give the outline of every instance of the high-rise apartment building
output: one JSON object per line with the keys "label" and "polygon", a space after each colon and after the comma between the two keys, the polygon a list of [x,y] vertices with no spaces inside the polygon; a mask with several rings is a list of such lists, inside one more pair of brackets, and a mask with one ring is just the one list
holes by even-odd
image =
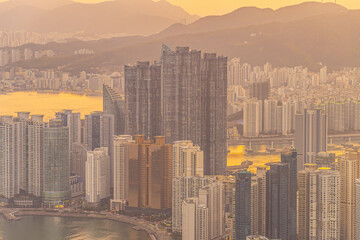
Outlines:
{"label": "high-rise apartment building", "polygon": [[234,239],[241,240],[246,240],[247,236],[251,235],[251,204],[252,199],[251,198],[252,194],[251,193],[251,172],[239,172],[235,174],[236,180],[235,184],[234,215],[235,222],[234,223]]}
{"label": "high-rise apartment building", "polygon": [[66,127],[69,131],[69,162],[70,160],[69,167],[70,165],[69,172],[71,169],[73,155],[72,157],[73,144],[80,144],[81,142],[81,117],[80,113],[75,113],[71,110],[64,110],[61,112],[57,112],[56,114],[56,118],[60,119],[62,122],[64,127]]}
{"label": "high-rise apartment building", "polygon": [[190,198],[194,198],[198,197],[199,191],[201,189],[205,186],[217,180],[213,177],[204,177],[192,176],[190,177],[182,177],[173,179],[173,198],[174,200],[172,208],[172,230],[175,232],[182,232],[182,211],[183,201]]}
{"label": "high-rise apartment building", "polygon": [[247,101],[244,104],[244,108],[243,112],[244,112],[243,132],[243,136],[246,137],[258,137],[260,133],[262,130],[262,105],[261,101],[252,99]]}
{"label": "high-rise apartment building", "polygon": [[189,176],[204,176],[203,170],[203,166],[204,162],[203,158],[203,151],[201,151],[200,146],[194,145],[192,141],[177,141],[173,143],[173,162],[172,164],[173,168],[172,173],[174,178]]}
{"label": "high-rise apartment building", "polygon": [[296,115],[295,140],[295,146],[297,150],[298,154],[298,164],[297,169],[299,171],[304,169],[304,164],[309,163],[315,163],[316,157],[319,152],[326,152],[327,148],[327,117],[320,109],[312,110],[307,110],[305,109],[303,113]]}
{"label": "high-rise apartment building", "polygon": [[267,237],[271,239],[275,239],[290,240],[289,235],[289,225],[290,221],[289,216],[289,181],[289,165],[285,163],[271,163],[269,171],[267,173],[267,205],[266,209],[267,213],[266,215],[267,223]]}
{"label": "high-rise apartment building", "polygon": [[257,213],[252,215],[254,215],[254,221],[256,221],[255,225],[257,225],[258,233],[260,235],[265,236],[266,234],[266,228],[267,220],[266,222],[267,198],[267,171],[266,166],[258,166],[257,169],[256,176],[258,192],[256,207],[257,207]]}
{"label": "high-rise apartment building", "polygon": [[125,128],[126,122],[125,123],[126,116],[125,118],[126,114],[125,100],[121,97],[119,93],[117,92],[112,88],[111,87],[104,84],[103,87],[103,112],[108,114],[112,114],[114,117],[114,135],[124,135],[125,133]]}
{"label": "high-rise apartment building", "polygon": [[287,149],[289,150],[284,150],[281,155],[281,162],[287,164],[288,164],[289,171],[288,175],[290,176],[288,178],[289,182],[289,198],[288,213],[289,235],[289,239],[296,239],[297,233],[297,178],[297,154],[296,150],[292,149]]}
{"label": "high-rise apartment building", "polygon": [[305,170],[299,171],[298,176],[298,214],[297,218],[298,224],[298,235],[297,239],[301,240],[322,239],[341,239],[340,236],[340,172],[324,168],[316,169],[316,165],[312,164],[305,165]]}
{"label": "high-rise apartment building", "polygon": [[0,123],[0,190],[0,194],[6,197],[6,198],[10,198],[19,193],[20,189],[24,189],[25,185],[25,175],[24,162],[25,157],[24,150],[24,136],[25,138],[24,129],[24,124],[21,122],[15,122],[13,118],[11,117],[2,116],[2,120]]}
{"label": "high-rise apartment building", "polygon": [[129,144],[135,142],[132,140],[132,136],[116,136],[114,139],[114,161],[113,174],[114,178],[113,183],[113,198],[111,201],[111,211],[115,211],[124,210],[127,204],[129,193]]}
{"label": "high-rise apartment building", "polygon": [[99,203],[99,201],[110,196],[110,158],[108,155],[108,148],[99,148],[92,151],[87,151],[86,172],[86,200],[91,203]]}
{"label": "high-rise apartment building", "polygon": [[134,137],[135,142],[132,142],[130,137],[122,136],[115,138],[115,170],[114,174],[116,183],[114,185],[114,193],[120,193],[116,199],[125,200],[128,206],[142,208],[167,209],[171,209],[172,183],[172,145],[165,144],[164,137],[156,137],[154,142],[150,140],[146,140],[142,134]]}
{"label": "high-rise apartment building", "polygon": [[[186,199],[181,192],[182,184],[184,177],[203,177],[204,173],[203,166],[203,151],[201,151],[199,146],[194,145],[192,141],[177,141],[173,143],[172,166],[173,185],[172,196],[172,213],[173,227],[174,231],[181,231],[181,213],[182,201]],[[196,197],[196,195],[190,195],[189,197]]]}
{"label": "high-rise apartment building", "polygon": [[125,95],[127,119],[126,120],[126,133],[130,135],[144,135],[146,139],[155,137],[163,134],[161,115],[161,70],[161,66],[157,64],[152,65],[148,62],[137,62],[136,66],[125,65]]}
{"label": "high-rise apartment building", "polygon": [[42,192],[42,170],[43,166],[42,143],[42,128],[43,130],[42,116],[32,116],[30,120],[30,113],[26,112],[19,112],[16,118],[9,116],[4,116],[0,117],[0,157],[1,171],[3,171],[0,177],[0,194],[8,198],[12,197],[17,194],[22,190],[29,194],[32,194],[36,196],[41,196]]}
{"label": "high-rise apartment building", "polygon": [[70,146],[74,143],[81,143],[81,118],[80,113],[76,113],[71,110],[64,110],[61,112],[56,113],[56,117],[62,120],[63,121],[63,125],[69,129],[69,136]]}
{"label": "high-rise apartment building", "polygon": [[43,147],[44,151],[43,174],[43,181],[44,185],[43,190],[43,200],[46,205],[50,206],[63,205],[67,199],[68,201],[71,194],[70,189],[69,176],[70,178],[69,161],[69,131],[67,127],[64,127],[62,121],[59,119],[52,119],[49,123],[49,127],[43,129]]}
{"label": "high-rise apartment building", "polygon": [[204,152],[204,173],[207,175],[218,175],[225,174],[227,165],[227,135],[226,137],[227,115],[227,58],[220,56],[217,57],[216,54],[209,54],[205,53],[203,58],[202,71],[202,83],[201,87],[202,91],[201,122],[202,138],[201,147]]}
{"label": "high-rise apartment building", "polygon": [[177,47],[175,52],[164,45],[162,50],[161,59],[162,70],[161,74],[162,82],[162,102],[163,126],[166,139],[169,143],[180,140],[191,140],[196,144],[201,144],[201,120],[202,91],[201,72],[201,51],[191,50],[187,47]]}
{"label": "high-rise apartment building", "polygon": [[93,112],[90,114],[85,116],[85,126],[84,135],[85,145],[91,150],[104,147],[108,148],[110,159],[110,171],[111,187],[113,187],[114,178],[113,174],[114,162],[114,157],[113,153],[114,147],[113,148],[114,128],[114,115],[101,112]]}
{"label": "high-rise apartment building", "polygon": [[221,182],[213,182],[199,190],[198,198],[190,198],[183,201],[182,212],[182,239],[187,240],[210,240],[223,235],[225,227],[224,216],[224,190],[223,186]]}
{"label": "high-rise apartment building", "polygon": [[165,136],[166,143],[171,143],[175,141],[190,140],[199,145],[204,152],[204,173],[208,175],[223,174],[226,170],[227,149],[226,136],[227,82],[227,57],[218,57],[214,54],[205,54],[202,59],[200,51],[191,50],[187,47],[179,47],[174,51],[163,45],[160,64],[151,66],[148,62],[138,62],[136,66],[125,66],[125,79],[126,85],[125,94],[128,117],[127,124],[127,133],[134,135],[140,134],[151,138],[160,134]]}
{"label": "high-rise apartment building", "polygon": [[208,229],[201,229],[204,230],[198,233],[196,232],[197,216],[198,210],[200,215],[198,218],[202,220],[201,224],[202,228],[208,220],[208,213],[207,209],[203,209],[198,207],[198,198],[194,197],[195,198],[190,198],[183,200],[182,205],[182,239],[196,240],[197,235],[199,235],[204,239],[208,239]]}
{"label": "high-rise apartment building", "polygon": [[360,178],[360,153],[355,151],[347,152],[345,156],[338,159],[338,168],[340,172],[340,199],[341,203],[340,222],[340,238],[346,240],[353,240],[355,235],[355,180]]}
{"label": "high-rise apartment building", "polygon": [[268,99],[270,92],[270,84],[269,80],[264,80],[266,81],[262,81],[252,82],[249,87],[249,96],[250,98],[254,98],[262,101]]}
{"label": "high-rise apartment building", "polygon": [[259,208],[258,203],[259,205],[259,198],[258,200],[259,192],[259,184],[257,176],[252,176],[251,179],[251,234],[258,234],[259,230],[258,225],[259,221],[258,220],[259,213],[258,212]]}
{"label": "high-rise apartment building", "polygon": [[72,147],[72,156],[70,170],[71,175],[75,175],[80,176],[81,180],[84,185],[85,190],[86,188],[86,181],[85,183],[86,177],[86,170],[87,152],[91,150],[85,145],[78,143],[74,143]]}
{"label": "high-rise apartment building", "polygon": [[355,182],[355,239],[360,239],[360,179],[356,179]]}

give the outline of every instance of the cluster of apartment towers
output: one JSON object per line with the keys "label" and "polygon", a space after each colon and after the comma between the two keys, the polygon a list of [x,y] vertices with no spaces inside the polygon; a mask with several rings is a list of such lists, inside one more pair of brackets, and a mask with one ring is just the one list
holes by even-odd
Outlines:
{"label": "cluster of apartment towers", "polygon": [[34,196],[41,196],[44,206],[53,207],[68,204],[74,190],[69,180],[74,175],[82,179],[87,201],[91,203],[99,203],[102,199],[111,198],[110,211],[117,212],[129,208],[172,209],[172,228],[174,232],[181,232],[183,240],[238,239],[360,239],[360,170],[360,153],[354,148],[336,162],[332,161],[321,162],[321,169],[317,165],[319,152],[326,152],[327,124],[326,116],[319,110],[306,110],[297,122],[296,135],[296,149],[289,149],[282,153],[280,162],[258,168],[256,175],[245,170],[233,173],[226,172],[227,145],[226,140],[226,105],[227,59],[213,54],[206,54],[202,57],[200,52],[181,47],[173,51],[164,45],[160,62],[153,65],[141,62],[134,66],[125,66],[125,100],[110,87],[104,86],[104,111],[91,113],[81,120],[80,114],[67,110],[57,113],[56,118],[44,123],[43,116],[22,112],[16,117],[0,116],[0,195],[8,199],[15,198],[22,191]]}

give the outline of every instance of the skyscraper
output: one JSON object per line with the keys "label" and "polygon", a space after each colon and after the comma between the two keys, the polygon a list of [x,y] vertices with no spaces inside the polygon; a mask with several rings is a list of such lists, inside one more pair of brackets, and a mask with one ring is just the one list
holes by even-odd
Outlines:
{"label": "skyscraper", "polygon": [[81,142],[81,118],[80,113],[75,113],[71,110],[64,110],[61,112],[57,112],[56,114],[56,118],[60,119],[62,122],[64,127],[66,127],[69,131],[69,159],[70,163],[69,164],[70,168],[68,169],[70,170],[72,163],[71,164],[72,158],[73,143],[74,144],[80,144]]}
{"label": "skyscraper", "polygon": [[285,163],[270,163],[270,170],[266,173],[268,174],[267,181],[267,237],[271,239],[291,240],[289,237],[289,195],[289,165]]}
{"label": "skyscraper", "polygon": [[[317,192],[317,221],[316,225],[317,239],[343,239],[340,235],[340,175],[338,171],[334,171],[329,169],[321,169],[316,172],[317,176],[317,190],[310,188],[311,193]],[[313,182],[311,180],[311,187],[313,186]],[[314,227],[310,227],[311,230]],[[309,209],[313,211],[315,210]],[[313,214],[310,215],[314,216]]]}
{"label": "skyscraper", "polygon": [[114,117],[114,134],[117,135],[124,135],[125,133],[125,111],[126,109],[125,104],[125,100],[121,97],[119,93],[117,92],[112,88],[104,84],[103,87],[103,111],[108,114],[112,114]]}
{"label": "skyscraper", "polygon": [[305,109],[303,114],[296,114],[295,140],[295,144],[298,154],[298,164],[297,169],[299,171],[304,169],[304,164],[309,163],[315,163],[316,155],[320,152],[326,152],[327,148],[327,118],[325,114],[319,109],[313,110],[307,110]]}
{"label": "skyscraper", "polygon": [[360,170],[359,172],[360,164],[360,152],[351,151],[346,153],[345,157],[339,158],[338,163],[340,174],[340,187],[341,191],[340,196],[341,203],[340,222],[340,238],[346,240],[353,240],[355,235],[355,180],[359,178]]}
{"label": "skyscraper", "polygon": [[[181,227],[182,201],[186,199],[181,191],[183,186],[184,177],[203,177],[203,151],[201,151],[199,146],[194,145],[192,141],[177,141],[173,143],[172,170],[173,177],[172,200],[172,212],[173,230],[181,232]],[[197,197],[193,194],[186,197]]]}
{"label": "skyscraper", "polygon": [[218,175],[225,174],[227,165],[227,135],[226,137],[227,115],[227,58],[221,56],[217,57],[216,54],[209,54],[205,53],[204,55],[202,67],[202,85],[201,87],[202,91],[201,122],[202,137],[201,146],[204,152],[204,173],[207,175]]}
{"label": "skyscraper", "polygon": [[217,180],[213,177],[199,177],[194,176],[190,177],[182,177],[173,179],[173,198],[174,200],[172,208],[172,230],[175,232],[182,232],[182,211],[183,201],[190,198],[198,197],[199,190],[212,182]]}
{"label": "skyscraper", "polygon": [[111,211],[115,211],[124,210],[127,204],[129,193],[129,144],[134,142],[131,136],[118,136],[114,138],[114,161],[113,174],[114,178],[113,182],[114,194],[113,198],[111,201]]}
{"label": "skyscraper", "polygon": [[116,199],[120,199],[126,202],[128,206],[142,208],[167,209],[171,209],[172,177],[172,145],[165,144],[164,137],[156,137],[154,142],[150,140],[145,140],[144,135],[137,135],[134,142],[130,141],[131,137],[125,136],[115,137],[115,172],[114,174],[116,183],[114,186],[114,194],[116,190],[116,196],[120,192]]}
{"label": "skyscraper", "polygon": [[74,143],[81,143],[81,118],[80,113],[76,113],[71,110],[64,110],[61,112],[56,113],[56,117],[62,120],[65,127],[68,127],[69,131],[69,136],[70,146]]}
{"label": "skyscraper", "polygon": [[270,92],[270,84],[269,80],[265,80],[265,81],[252,82],[250,85],[249,97],[251,98],[255,98],[262,101],[268,99]]}
{"label": "skyscraper", "polygon": [[111,157],[112,153],[114,130],[114,116],[110,114],[107,114],[103,112],[93,112],[90,114],[85,116],[85,143],[89,148],[90,150],[94,150],[94,149],[103,147],[107,147]]}
{"label": "skyscraper", "polygon": [[26,112],[18,112],[16,118],[9,116],[0,116],[0,159],[1,171],[3,171],[0,177],[0,194],[7,197],[11,197],[18,193],[21,190],[28,194],[32,194],[36,196],[41,196],[43,183],[42,179],[43,162],[42,139],[43,129],[42,116],[33,116],[30,120],[30,113]]}
{"label": "skyscraper", "polygon": [[234,229],[234,239],[239,240],[246,240],[247,236],[251,235],[251,172],[236,172],[235,193],[234,218],[235,218]]}
{"label": "skyscraper", "polygon": [[297,210],[297,172],[298,174],[297,167],[297,154],[296,150],[292,149],[290,150],[286,150],[282,152],[281,157],[281,162],[284,163],[288,164],[289,171],[288,176],[289,174],[289,207],[288,205],[289,211],[288,213],[289,215],[288,219],[289,223],[289,239],[296,239],[297,233],[297,214],[296,216]]}
{"label": "skyscraper", "polygon": [[127,117],[126,122],[126,133],[130,135],[144,135],[146,139],[161,135],[162,134],[161,123],[161,66],[156,64],[150,66],[150,62],[137,62],[136,66],[125,65],[125,96]]}
{"label": "skyscraper", "polygon": [[258,234],[264,236],[266,235],[266,228],[267,224],[266,220],[267,200],[267,171],[266,166],[260,166],[256,168],[258,169],[256,174],[258,187],[258,194],[257,199],[258,201],[257,206],[258,208],[257,213],[257,217],[255,214],[255,220],[257,220],[258,230]]}
{"label": "skyscraper", "polygon": [[201,107],[202,103],[201,80],[201,51],[191,50],[187,47],[177,47],[175,52],[163,44],[163,46],[161,57],[162,73],[161,71],[162,90],[161,94],[162,98],[162,110],[164,134],[167,142],[171,143],[180,140],[191,140],[196,144],[201,144]]}
{"label": "skyscraper", "polygon": [[305,170],[300,171],[298,181],[299,186],[298,197],[298,240],[323,239],[340,239],[340,175],[338,171],[334,171],[326,168],[322,168],[316,171],[316,165],[310,164],[305,165]]}
{"label": "skyscraper", "polygon": [[2,120],[0,123],[0,190],[0,194],[6,197],[6,198],[10,198],[19,193],[20,189],[24,189],[25,185],[25,175],[24,162],[25,158],[24,149],[25,144],[24,143],[24,124],[21,122],[14,122],[14,119],[10,116],[2,116]]}
{"label": "skyscraper", "polygon": [[187,240],[206,240],[213,239],[220,236],[224,233],[225,226],[224,217],[224,191],[223,186],[221,182],[213,182],[199,190],[198,197],[185,199],[182,204],[182,232],[183,234],[182,239]]}
{"label": "skyscraper", "polygon": [[356,179],[355,182],[355,239],[360,239],[360,179]]}
{"label": "skyscraper", "polygon": [[262,106],[261,101],[260,101],[252,99],[250,100],[245,102],[244,105],[244,111],[243,109],[244,115],[243,132],[243,136],[246,137],[258,137],[261,131],[261,127],[262,119],[261,121],[262,115]]}
{"label": "skyscraper", "polygon": [[[207,226],[208,218],[208,212],[206,208],[199,208],[198,203],[199,198],[193,197],[195,198],[191,198],[185,199],[182,203],[182,239],[185,240],[194,240],[198,239],[195,237],[199,236],[203,239],[208,239],[208,229],[200,229],[203,230],[197,233],[197,218],[201,224],[202,227]],[[200,216],[197,217],[197,212]]]}
{"label": "skyscraper", "polygon": [[71,175],[76,175],[80,176],[82,181],[84,183],[84,187],[86,190],[86,181],[85,176],[86,168],[87,152],[91,150],[86,146],[82,144],[76,143],[74,143],[72,147],[72,158],[71,162],[70,171]]}
{"label": "skyscraper", "polygon": [[203,169],[203,162],[204,164],[203,155],[203,151],[201,151],[200,146],[194,145],[192,141],[177,141],[173,143],[173,162],[172,164],[173,168],[172,173],[174,178],[189,176],[204,176]]}
{"label": "skyscraper", "polygon": [[110,196],[110,158],[108,155],[108,148],[99,148],[92,151],[87,151],[86,172],[86,201],[93,203],[99,203],[101,200]]}
{"label": "skyscraper", "polygon": [[163,45],[160,64],[150,66],[149,62],[139,62],[134,66],[125,66],[125,94],[127,113],[127,134],[134,135],[144,135],[146,139],[161,135],[165,136],[166,143],[171,143],[175,141],[190,140],[199,145],[204,152],[204,173],[208,175],[224,174],[226,170],[227,149],[226,138],[227,81],[227,57],[218,57],[214,54],[205,54],[202,59],[200,51],[191,50],[187,47],[177,47],[175,51]]}
{"label": "skyscraper", "polygon": [[49,123],[49,127],[43,129],[44,166],[44,175],[43,180],[44,184],[43,193],[43,200],[46,205],[50,206],[63,205],[66,200],[69,200],[71,194],[70,189],[69,176],[70,178],[69,163],[69,131],[67,127],[63,127],[62,121],[58,119],[52,119]]}
{"label": "skyscraper", "polygon": [[91,150],[104,147],[108,148],[110,159],[110,171],[111,187],[113,187],[114,178],[113,174],[114,160],[113,150],[114,150],[113,144],[114,140],[114,115],[101,112],[93,112],[90,114],[85,116],[85,134],[84,132],[85,145]]}

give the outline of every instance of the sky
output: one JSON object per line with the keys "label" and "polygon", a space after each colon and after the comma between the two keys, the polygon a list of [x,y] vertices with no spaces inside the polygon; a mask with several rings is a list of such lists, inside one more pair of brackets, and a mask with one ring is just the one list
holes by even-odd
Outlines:
{"label": "sky", "polygon": [[[222,14],[227,13],[238,8],[246,6],[255,6],[263,8],[269,7],[275,9],[285,6],[297,4],[303,2],[303,0],[166,0],[176,5],[180,6],[190,13],[199,15],[204,16],[214,14]],[[337,0],[337,3],[351,9],[360,9],[360,0]],[[100,2],[103,0],[75,0],[80,2],[93,3]],[[326,2],[330,0],[322,0]]]}

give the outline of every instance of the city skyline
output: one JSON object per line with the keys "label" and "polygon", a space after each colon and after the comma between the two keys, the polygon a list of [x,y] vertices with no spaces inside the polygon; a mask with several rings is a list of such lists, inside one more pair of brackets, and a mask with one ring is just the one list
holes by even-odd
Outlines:
{"label": "city skyline", "polygon": [[[360,96],[360,4],[352,0],[324,0],[308,2],[297,0],[106,0],[0,0],[0,217],[0,238],[36,240],[58,239],[201,240],[360,240]],[[49,217],[58,217],[57,224],[52,223]]]}

